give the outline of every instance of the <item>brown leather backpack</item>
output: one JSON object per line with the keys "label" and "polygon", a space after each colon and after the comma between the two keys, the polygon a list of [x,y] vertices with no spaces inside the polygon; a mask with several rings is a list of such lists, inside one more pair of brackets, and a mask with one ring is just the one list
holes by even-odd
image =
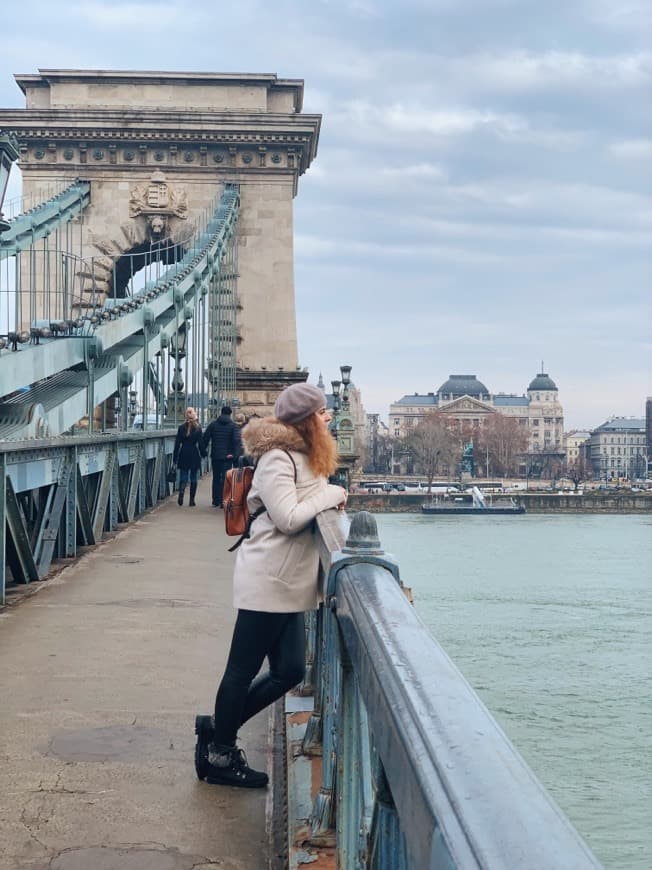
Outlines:
{"label": "brown leather backpack", "polygon": [[[267,509],[262,505],[251,515],[246,501],[252,484],[255,466],[243,465],[241,459],[237,467],[227,470],[223,490],[223,505],[226,534],[230,536],[240,536],[238,541],[228,550],[231,552],[238,548],[244,539],[249,537],[251,526],[254,520]],[[297,479],[297,472],[296,465],[289,451],[285,451],[290,458],[294,467],[295,484]]]}

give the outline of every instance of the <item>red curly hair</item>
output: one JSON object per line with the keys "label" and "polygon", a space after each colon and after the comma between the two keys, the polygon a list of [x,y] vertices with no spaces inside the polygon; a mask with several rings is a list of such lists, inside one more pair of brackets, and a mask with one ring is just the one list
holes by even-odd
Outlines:
{"label": "red curly hair", "polygon": [[317,418],[317,414],[315,413],[295,424],[291,424],[299,433],[308,447],[308,459],[311,468],[316,475],[328,477],[334,473],[338,465],[337,445],[329,429]]}

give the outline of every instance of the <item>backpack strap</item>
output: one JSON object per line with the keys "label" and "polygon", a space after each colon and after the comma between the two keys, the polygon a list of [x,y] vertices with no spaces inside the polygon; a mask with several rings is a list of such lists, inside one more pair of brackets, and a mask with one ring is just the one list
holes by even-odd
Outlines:
{"label": "backpack strap", "polygon": [[232,547],[228,548],[228,552],[234,552],[242,543],[246,539],[250,538],[250,531],[254,520],[263,513],[264,513],[266,509],[264,505],[261,505],[254,513],[249,516],[247,527],[241,537],[236,541]]}
{"label": "backpack strap", "polygon": [[[252,524],[256,518],[266,511],[266,507],[262,504],[249,517],[247,527],[241,537],[236,541],[232,547],[228,548],[228,552],[233,552],[238,549],[244,540],[249,538]],[[288,450],[285,451],[292,463],[294,471],[294,481],[296,486],[297,478],[297,469],[296,464],[292,456]]]}

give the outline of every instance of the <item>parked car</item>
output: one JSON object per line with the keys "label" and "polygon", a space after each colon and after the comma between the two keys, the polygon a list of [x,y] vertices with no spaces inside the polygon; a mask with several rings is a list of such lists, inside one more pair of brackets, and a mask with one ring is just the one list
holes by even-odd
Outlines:
{"label": "parked car", "polygon": [[359,485],[370,493],[378,493],[383,491],[385,483],[381,481],[379,482],[363,482]]}
{"label": "parked car", "polygon": [[[131,428],[135,430],[143,430],[143,414],[137,414],[134,418]],[[156,414],[147,414],[147,425],[149,429],[157,428],[157,418]]]}

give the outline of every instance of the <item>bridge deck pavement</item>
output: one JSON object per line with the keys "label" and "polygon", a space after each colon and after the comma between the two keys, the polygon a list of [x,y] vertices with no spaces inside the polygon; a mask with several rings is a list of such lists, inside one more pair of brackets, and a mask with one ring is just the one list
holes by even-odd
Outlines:
{"label": "bridge deck pavement", "polygon": [[[210,478],[201,481],[197,508],[180,507],[170,499],[39,586],[38,593],[0,611],[0,870],[30,867],[34,870],[260,870],[267,866],[266,790],[244,790],[208,785],[195,779],[193,760],[195,711],[210,711],[228,651],[234,615],[231,603],[232,555],[228,553],[221,512],[210,507]],[[266,766],[268,718],[262,713],[243,728],[241,736],[252,766]]]}

